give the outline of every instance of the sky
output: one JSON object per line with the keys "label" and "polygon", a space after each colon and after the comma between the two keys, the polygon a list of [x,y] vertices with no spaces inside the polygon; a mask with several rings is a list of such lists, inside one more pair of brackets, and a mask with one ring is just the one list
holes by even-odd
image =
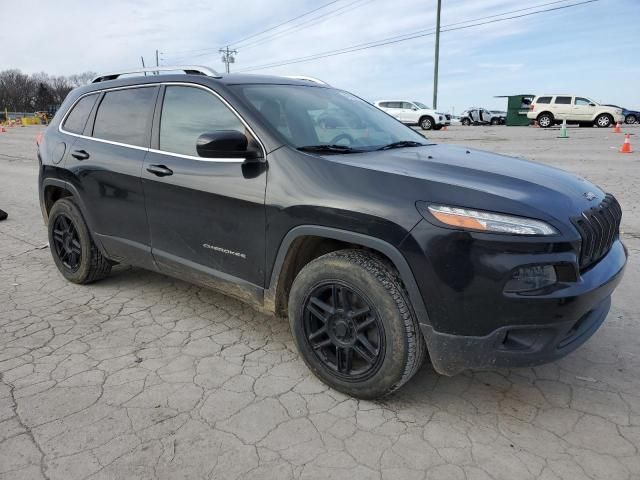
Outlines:
{"label": "sky", "polygon": [[[169,0],[82,0],[30,1],[0,0],[0,70],[16,68],[28,73],[43,71],[55,75],[79,73],[86,71],[107,72],[140,65],[141,55],[149,66],[155,62],[155,49],[160,50],[160,64],[197,64],[225,71],[218,48],[229,45],[239,50],[231,72],[247,69],[249,73],[314,76],[371,101],[382,99],[418,100],[431,106],[433,91],[434,35],[329,58],[257,70],[251,68],[414,32],[435,29],[436,0],[340,0],[278,28],[240,43],[245,38],[327,4],[331,0],[192,0],[188,2]],[[442,32],[440,39],[438,110],[459,113],[470,105],[506,110],[506,100],[494,96],[513,94],[571,93],[589,97],[601,103],[613,103],[640,111],[640,0],[600,0],[584,5],[471,28]],[[502,13],[547,4],[554,0],[442,0],[442,28],[482,17],[503,18]],[[577,3],[582,0],[570,0],[519,12],[512,15]],[[323,13],[327,18],[313,20]]]}

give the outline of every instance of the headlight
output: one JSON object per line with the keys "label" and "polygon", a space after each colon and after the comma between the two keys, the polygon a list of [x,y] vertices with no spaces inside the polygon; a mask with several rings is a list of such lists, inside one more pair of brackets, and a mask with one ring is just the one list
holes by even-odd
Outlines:
{"label": "headlight", "polygon": [[486,211],[475,210],[441,205],[428,205],[423,202],[417,202],[418,209],[423,216],[430,214],[442,223],[454,227],[471,230],[514,234],[521,235],[553,235],[559,232],[553,227],[545,222],[533,219],[508,215]]}

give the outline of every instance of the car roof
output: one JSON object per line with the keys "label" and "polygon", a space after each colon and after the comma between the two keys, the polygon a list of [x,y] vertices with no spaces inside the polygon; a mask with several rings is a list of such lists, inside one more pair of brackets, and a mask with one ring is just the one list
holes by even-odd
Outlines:
{"label": "car roof", "polygon": [[133,76],[95,82],[81,87],[75,91],[79,94],[83,94],[106,89],[141,85],[150,85],[171,82],[178,82],[193,83],[205,85],[222,85],[226,86],[235,85],[250,84],[295,85],[322,88],[331,88],[329,85],[306,79],[278,76],[250,74],[228,74],[217,77],[198,74],[163,74],[159,75]]}

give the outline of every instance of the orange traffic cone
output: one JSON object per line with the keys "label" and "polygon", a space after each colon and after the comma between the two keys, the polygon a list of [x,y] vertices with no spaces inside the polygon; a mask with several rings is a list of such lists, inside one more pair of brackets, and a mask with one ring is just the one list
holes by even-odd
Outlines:
{"label": "orange traffic cone", "polygon": [[448,129],[446,125],[444,125],[442,129],[443,131],[447,131]]}
{"label": "orange traffic cone", "polygon": [[621,126],[620,122],[617,122],[613,130],[613,133],[622,133],[621,130]]}
{"label": "orange traffic cone", "polygon": [[630,140],[630,134],[625,134],[625,138],[623,144],[619,150],[620,153],[632,153],[633,151],[631,147]]}
{"label": "orange traffic cone", "polygon": [[3,126],[1,127],[0,128],[0,133],[5,133],[6,131],[5,127]]}

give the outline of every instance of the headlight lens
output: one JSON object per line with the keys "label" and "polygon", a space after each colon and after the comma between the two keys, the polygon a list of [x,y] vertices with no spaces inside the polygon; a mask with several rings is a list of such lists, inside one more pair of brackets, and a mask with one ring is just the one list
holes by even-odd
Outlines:
{"label": "headlight lens", "polygon": [[553,235],[558,233],[554,227],[545,222],[533,219],[508,215],[486,211],[475,210],[441,205],[427,205],[420,202],[417,204],[419,212],[424,216],[426,212],[424,211],[425,207],[431,215],[441,222],[450,226],[460,228],[479,231],[506,233],[520,235]]}

